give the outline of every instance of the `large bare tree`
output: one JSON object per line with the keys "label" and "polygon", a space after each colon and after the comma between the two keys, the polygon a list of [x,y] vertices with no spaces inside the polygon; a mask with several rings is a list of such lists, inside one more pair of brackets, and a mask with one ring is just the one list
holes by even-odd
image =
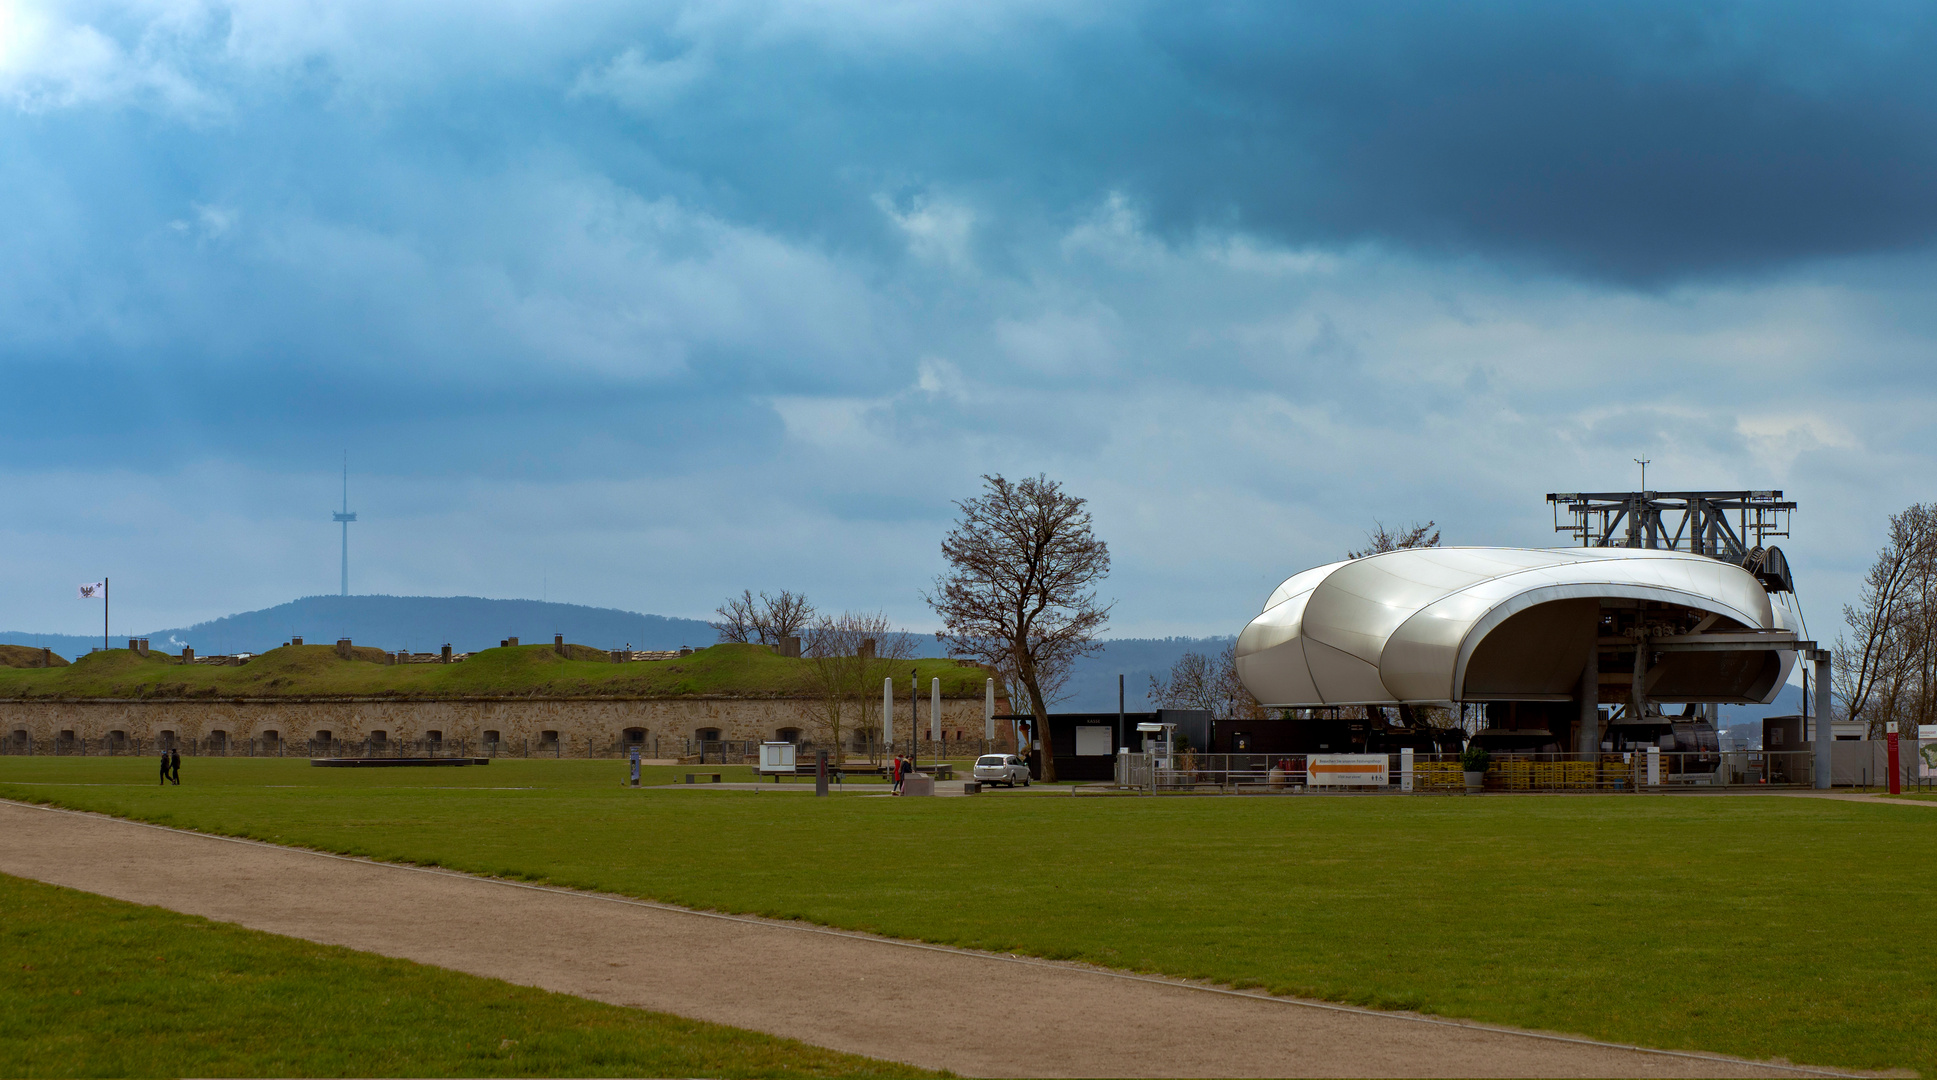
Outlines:
{"label": "large bare tree", "polygon": [[[952,655],[974,658],[1013,675],[1026,693],[1036,735],[1046,740],[1049,693],[1077,658],[1099,647],[1095,637],[1107,623],[1110,605],[1100,604],[1093,587],[1109,572],[1108,546],[1095,536],[1086,503],[1043,475],[1013,482],[997,474],[985,477],[982,495],[956,504],[961,516],[941,546],[949,567],[926,600],[944,622],[940,636]],[[1043,780],[1054,781],[1053,755],[1044,744]]]}
{"label": "large bare tree", "polygon": [[1887,538],[1864,580],[1856,603],[1842,608],[1849,635],[1840,635],[1835,647],[1837,707],[1847,721],[1868,722],[1872,735],[1937,722],[1937,503],[1914,505],[1891,518]]}

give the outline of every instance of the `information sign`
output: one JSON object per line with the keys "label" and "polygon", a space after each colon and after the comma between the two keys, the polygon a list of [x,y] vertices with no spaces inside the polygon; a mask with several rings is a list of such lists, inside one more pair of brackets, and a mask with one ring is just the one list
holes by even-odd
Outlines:
{"label": "information sign", "polygon": [[761,774],[791,774],[796,770],[796,746],[788,742],[769,741],[761,743],[758,770]]}
{"label": "information sign", "polygon": [[1339,754],[1335,755],[1313,755],[1308,758],[1307,771],[1308,783],[1313,786],[1384,786],[1388,785],[1389,759],[1385,754]]}

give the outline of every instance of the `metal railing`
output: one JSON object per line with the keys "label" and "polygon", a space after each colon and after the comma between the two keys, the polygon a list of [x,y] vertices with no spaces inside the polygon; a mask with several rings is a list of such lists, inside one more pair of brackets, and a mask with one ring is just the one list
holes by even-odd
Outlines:
{"label": "metal railing", "polygon": [[[1508,754],[1494,756],[1480,783],[1483,791],[1518,792],[1636,792],[1702,788],[1762,789],[1772,787],[1813,787],[1813,751],[1630,751],[1593,754]],[[1343,779],[1335,772],[1322,770],[1315,784],[1311,769],[1314,755],[1206,754],[1185,751],[1165,760],[1155,753],[1118,754],[1115,773],[1115,786],[1154,792],[1386,792],[1449,793],[1469,790],[1457,754],[1319,755],[1317,759],[1352,759]]]}

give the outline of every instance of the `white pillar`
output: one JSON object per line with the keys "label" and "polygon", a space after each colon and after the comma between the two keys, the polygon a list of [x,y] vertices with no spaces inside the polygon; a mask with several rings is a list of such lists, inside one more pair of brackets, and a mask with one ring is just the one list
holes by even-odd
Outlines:
{"label": "white pillar", "polygon": [[1646,752],[1646,784],[1650,787],[1658,787],[1661,782],[1661,765],[1660,748],[1656,746],[1648,746]]}
{"label": "white pillar", "polygon": [[884,756],[891,752],[893,739],[894,690],[892,677],[885,677],[884,682],[882,709],[882,735]]}
{"label": "white pillar", "polygon": [[941,738],[941,687],[939,678],[931,678],[931,741],[939,742]]}
{"label": "white pillar", "polygon": [[992,743],[995,737],[995,682],[993,678],[985,680],[985,740]]}
{"label": "white pillar", "polygon": [[1414,773],[1415,753],[1412,747],[1401,748],[1400,759],[1400,787],[1402,792],[1412,792],[1414,784]]}

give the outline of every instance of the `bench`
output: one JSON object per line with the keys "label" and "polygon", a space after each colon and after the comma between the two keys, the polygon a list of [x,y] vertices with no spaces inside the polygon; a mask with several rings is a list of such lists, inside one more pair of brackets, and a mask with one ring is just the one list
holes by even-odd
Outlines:
{"label": "bench", "polygon": [[707,782],[718,784],[722,782],[722,773],[688,773],[684,774],[684,784],[691,785],[701,782],[695,778],[701,776],[705,776],[710,778]]}

